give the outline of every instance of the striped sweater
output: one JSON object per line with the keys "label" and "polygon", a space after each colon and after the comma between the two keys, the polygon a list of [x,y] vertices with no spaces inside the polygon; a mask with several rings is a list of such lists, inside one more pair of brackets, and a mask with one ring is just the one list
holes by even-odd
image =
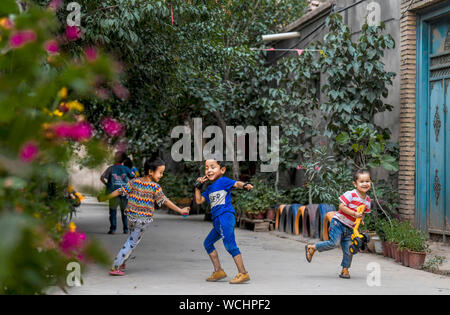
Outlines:
{"label": "striped sweater", "polygon": [[[339,201],[345,205],[352,210],[356,211],[359,205],[363,205],[367,206],[364,213],[370,213],[371,201],[370,197],[366,195],[365,199],[362,199],[357,192],[355,188],[354,190],[348,191],[339,197]],[[353,228],[355,225],[356,218],[346,214],[340,210],[336,213],[335,218],[337,219],[345,225],[351,228]]]}
{"label": "striped sweater", "polygon": [[126,185],[122,186],[121,191],[122,194],[127,195],[128,199],[128,203],[126,211],[128,218],[135,221],[138,220],[150,220],[153,216],[155,201],[160,207],[167,199],[164,194],[160,185],[152,181],[147,181],[143,178],[137,178],[129,181]]}

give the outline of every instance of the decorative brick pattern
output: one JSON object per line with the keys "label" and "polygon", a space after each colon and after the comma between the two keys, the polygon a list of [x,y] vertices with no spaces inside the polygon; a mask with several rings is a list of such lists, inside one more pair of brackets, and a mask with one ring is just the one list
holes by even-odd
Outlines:
{"label": "decorative brick pattern", "polygon": [[401,7],[401,12],[402,18],[400,22],[400,31],[401,35],[400,50],[400,104],[401,108],[400,119],[400,126],[399,145],[400,149],[399,172],[398,186],[400,202],[399,203],[399,210],[401,219],[414,222],[415,208],[415,142],[416,102],[416,26],[416,15],[410,11],[406,11],[411,1],[409,0],[402,0]]}

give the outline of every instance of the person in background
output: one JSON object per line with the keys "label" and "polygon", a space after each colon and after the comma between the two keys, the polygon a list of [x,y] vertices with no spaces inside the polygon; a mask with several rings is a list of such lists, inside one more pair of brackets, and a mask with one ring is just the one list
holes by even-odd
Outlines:
{"label": "person in background", "polygon": [[[131,179],[135,177],[129,168],[123,165],[128,156],[123,152],[116,152],[114,160],[115,164],[107,168],[101,176],[100,179],[106,186],[106,192],[108,194],[122,187]],[[123,233],[125,234],[129,233],[128,222],[126,214],[124,213],[126,209],[128,200],[125,196],[117,196],[109,200],[109,214],[110,228],[107,234],[114,234],[117,227],[117,208],[120,207],[123,229]]]}
{"label": "person in background", "polygon": [[123,165],[127,166],[131,171],[134,177],[140,177],[138,169],[134,166],[132,161],[128,156],[123,163]]}

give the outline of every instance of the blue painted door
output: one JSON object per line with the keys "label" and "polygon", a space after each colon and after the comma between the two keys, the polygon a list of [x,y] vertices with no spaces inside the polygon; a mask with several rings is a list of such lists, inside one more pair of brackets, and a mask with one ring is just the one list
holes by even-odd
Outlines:
{"label": "blue painted door", "polygon": [[421,167],[427,167],[427,181],[428,189],[426,190],[428,195],[427,202],[427,228],[428,232],[440,234],[446,234],[450,232],[449,219],[450,211],[447,211],[447,207],[450,207],[450,189],[447,189],[447,185],[450,184],[450,168],[448,165],[450,161],[450,123],[448,110],[450,107],[450,18],[447,16],[430,23],[429,28],[429,48],[428,63],[429,67],[428,72],[428,93],[427,123],[428,129],[427,133],[428,151],[428,164]]}

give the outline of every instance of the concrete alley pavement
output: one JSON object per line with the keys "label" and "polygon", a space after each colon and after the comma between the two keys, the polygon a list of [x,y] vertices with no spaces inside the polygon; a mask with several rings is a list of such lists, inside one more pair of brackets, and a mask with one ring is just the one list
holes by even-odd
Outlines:
{"label": "concrete alley pavement", "polygon": [[[222,241],[218,241],[216,245],[222,265],[228,276],[227,279],[214,283],[204,281],[214,269],[203,247],[203,241],[213,226],[210,222],[203,221],[203,215],[192,215],[186,218],[176,215],[170,215],[162,211],[156,211],[154,219],[127,264],[126,276],[120,277],[109,276],[107,268],[93,265],[88,267],[83,276],[83,286],[68,288],[68,294],[109,294],[228,295],[249,295],[346,294],[351,291],[361,294],[450,294],[450,278],[402,266],[389,259],[379,255],[360,253],[355,256],[350,270],[351,280],[338,278],[342,253],[339,248],[331,251],[316,254],[310,264],[306,261],[304,251],[305,243],[294,240],[282,238],[278,232],[254,232],[237,228],[235,231],[237,243],[242,253],[245,266],[251,276],[251,282],[234,286],[228,283],[237,273],[232,257],[225,250]],[[110,255],[111,262],[129,235],[121,234],[122,228],[119,214],[118,218],[118,229],[115,235],[106,234],[109,227],[107,203],[98,203],[92,198],[88,198],[80,207],[74,220],[79,230],[85,233],[89,239],[98,239]],[[368,266],[380,266],[380,286],[370,286],[375,278],[370,276],[375,269],[367,269]],[[49,294],[65,294],[57,289],[51,289]]]}

